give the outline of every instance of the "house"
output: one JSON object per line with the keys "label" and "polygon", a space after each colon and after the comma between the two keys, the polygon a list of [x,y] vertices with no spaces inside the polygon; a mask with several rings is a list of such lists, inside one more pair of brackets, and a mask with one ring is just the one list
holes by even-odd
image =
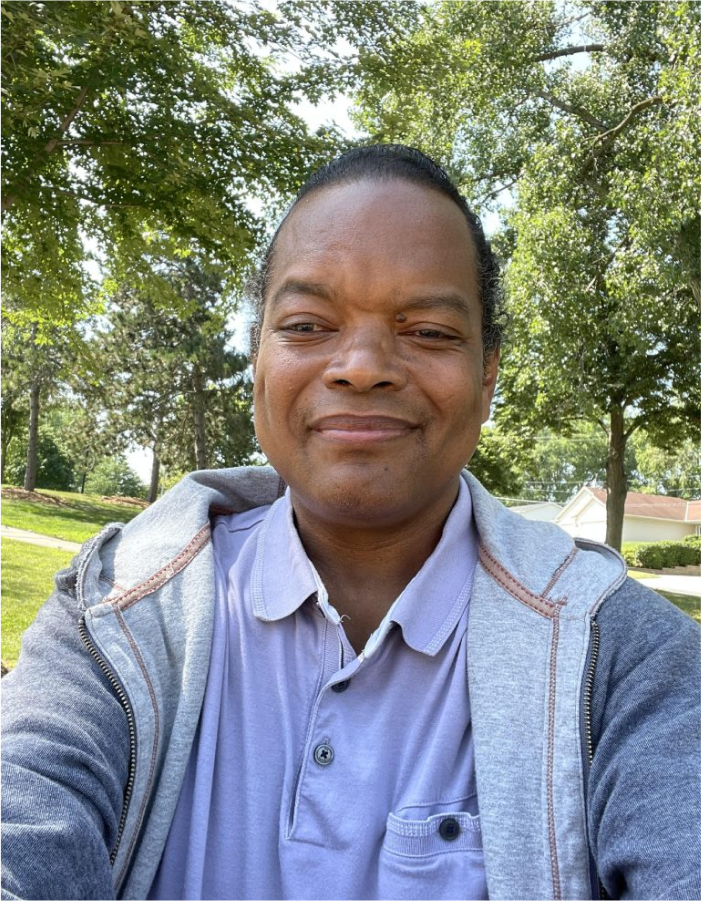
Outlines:
{"label": "house", "polygon": [[525,518],[530,520],[545,521],[554,521],[562,509],[562,505],[552,502],[545,501],[513,506],[509,508],[512,512],[518,513]]}
{"label": "house", "polygon": [[[701,500],[690,501],[669,496],[629,492],[626,497],[622,541],[627,542],[649,542],[663,540],[680,540],[687,536],[701,533]],[[603,542],[606,534],[606,490],[587,486],[581,489],[563,508],[554,521],[572,536],[587,538]]]}

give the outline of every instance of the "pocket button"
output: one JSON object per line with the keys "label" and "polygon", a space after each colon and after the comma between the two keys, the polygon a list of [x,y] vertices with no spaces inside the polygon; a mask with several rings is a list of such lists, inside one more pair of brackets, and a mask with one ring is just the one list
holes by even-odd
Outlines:
{"label": "pocket button", "polygon": [[460,835],[460,826],[456,819],[450,817],[441,821],[439,828],[439,833],[442,839],[446,841],[453,841]]}

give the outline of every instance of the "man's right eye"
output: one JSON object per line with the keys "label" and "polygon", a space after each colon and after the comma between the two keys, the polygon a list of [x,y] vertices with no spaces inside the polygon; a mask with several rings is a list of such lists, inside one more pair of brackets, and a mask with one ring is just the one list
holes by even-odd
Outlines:
{"label": "man's right eye", "polygon": [[317,332],[323,330],[322,326],[316,323],[304,322],[294,323],[282,327],[282,331],[293,332],[293,333],[304,334]]}

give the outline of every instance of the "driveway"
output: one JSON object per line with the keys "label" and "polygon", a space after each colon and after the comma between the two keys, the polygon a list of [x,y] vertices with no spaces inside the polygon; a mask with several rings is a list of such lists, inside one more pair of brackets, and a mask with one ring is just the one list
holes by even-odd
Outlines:
{"label": "driveway", "polygon": [[683,594],[701,597],[701,576],[687,575],[675,575],[667,574],[653,575],[651,574],[643,579],[639,579],[640,583],[654,590],[664,590],[672,593]]}

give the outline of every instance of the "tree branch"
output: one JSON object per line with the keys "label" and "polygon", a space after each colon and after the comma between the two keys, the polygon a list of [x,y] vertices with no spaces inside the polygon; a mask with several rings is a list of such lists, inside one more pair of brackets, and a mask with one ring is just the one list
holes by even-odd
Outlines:
{"label": "tree branch", "polygon": [[80,91],[73,109],[68,113],[59,126],[59,135],[49,140],[43,149],[43,153],[48,155],[54,150],[59,143],[62,137],[69,128],[82,107],[90,88],[86,84]]}
{"label": "tree branch", "polygon": [[499,195],[502,191],[507,190],[515,185],[519,181],[521,176],[520,175],[515,177],[509,182],[502,185],[490,192],[484,195],[480,199],[482,202],[493,199]]}
{"label": "tree branch", "polygon": [[536,95],[558,109],[576,116],[589,124],[602,131],[605,131],[606,125],[587,111],[579,107],[576,107],[561,100],[548,92],[542,91],[537,91]]}
{"label": "tree branch", "polygon": [[56,143],[61,146],[77,145],[86,146],[114,146],[131,145],[136,142],[131,141],[109,140],[74,139],[70,139],[66,140],[60,140]]}
{"label": "tree branch", "polygon": [[[29,168],[30,173],[39,159],[53,152],[72,123],[82,107],[89,91],[89,87],[86,85],[80,90],[74,106],[68,114],[63,119],[59,127],[59,134],[55,137],[49,140],[42,150],[35,155]],[[4,211],[14,205],[19,196],[17,193],[8,193],[2,198],[1,209]]]}
{"label": "tree branch", "polygon": [[657,105],[663,102],[663,98],[657,95],[638,103],[633,106],[622,120],[616,125],[595,138],[594,143],[603,142],[610,143],[619,133],[625,129],[635,115],[645,109],[653,105]]}
{"label": "tree branch", "polygon": [[550,60],[566,56],[587,52],[606,52],[606,45],[598,43],[589,44],[566,47],[561,49],[540,54],[532,58],[532,62],[537,62]]}

